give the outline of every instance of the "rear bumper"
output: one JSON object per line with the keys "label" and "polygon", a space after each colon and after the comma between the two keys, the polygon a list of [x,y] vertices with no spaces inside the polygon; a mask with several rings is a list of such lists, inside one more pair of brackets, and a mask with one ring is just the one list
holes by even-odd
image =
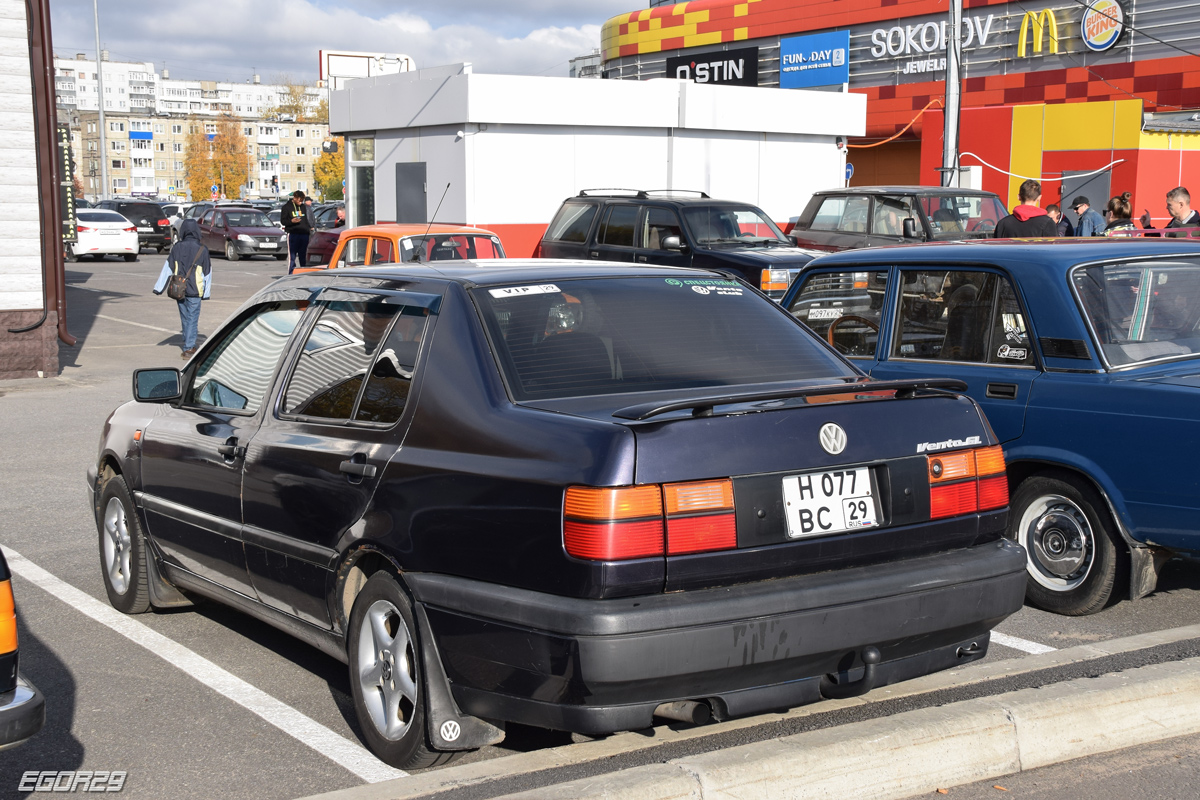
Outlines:
{"label": "rear bumper", "polygon": [[16,689],[0,694],[0,749],[17,745],[36,734],[42,728],[45,718],[45,703],[42,694],[34,685],[18,674]]}
{"label": "rear bumper", "polygon": [[456,700],[467,714],[586,733],[600,733],[649,727],[656,705],[673,700],[707,699],[719,718],[799,705],[819,699],[819,681],[831,673],[853,681],[863,666],[858,655],[865,646],[877,646],[882,656],[877,687],[984,657],[989,630],[1023,605],[1026,555],[1018,545],[1004,540],[961,550],[891,563],[717,589],[608,600],[566,598],[446,576],[407,574],[406,579],[425,610]]}

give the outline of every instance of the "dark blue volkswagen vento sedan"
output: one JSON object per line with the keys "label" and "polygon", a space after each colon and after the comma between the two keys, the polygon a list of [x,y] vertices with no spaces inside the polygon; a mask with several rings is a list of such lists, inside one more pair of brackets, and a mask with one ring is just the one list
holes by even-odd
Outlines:
{"label": "dark blue volkswagen vento sedan", "polygon": [[874,378],[889,380],[934,376],[959,378],[984,410],[1006,456],[1012,501],[1008,531],[1028,552],[1028,600],[1045,609],[1066,614],[1092,614],[1116,596],[1141,597],[1154,589],[1159,567],[1171,554],[1200,552],[1200,476],[1192,460],[1200,444],[1200,241],[1167,239],[1098,239],[1043,242],[996,241],[860,250],[814,260],[792,287],[782,304]]}
{"label": "dark blue volkswagen vento sedan", "polygon": [[1008,496],[1003,455],[976,404],[952,380],[872,382],[766,296],[720,274],[699,270],[583,262],[497,260],[330,271],[281,279],[250,299],[184,368],[138,371],[134,397],[108,418],[91,475],[104,581],[111,603],[128,614],[181,604],[199,594],[244,610],[348,662],[351,693],[366,743],[384,760],[405,767],[428,766],[500,738],[507,720],[587,734],[648,727],[655,716],[692,720],[748,714],[856,692],[982,658],[993,626],[1021,607],[1025,553],[1005,537]]}

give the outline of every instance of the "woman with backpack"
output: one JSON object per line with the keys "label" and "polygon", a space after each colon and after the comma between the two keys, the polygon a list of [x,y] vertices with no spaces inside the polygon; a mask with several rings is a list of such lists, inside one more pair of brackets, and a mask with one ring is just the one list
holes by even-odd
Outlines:
{"label": "woman with backpack", "polygon": [[201,243],[199,227],[195,219],[185,219],[180,227],[179,240],[172,248],[154,291],[155,295],[165,292],[178,302],[183,338],[182,358],[186,360],[195,354],[201,302],[211,297],[211,264],[207,248]]}

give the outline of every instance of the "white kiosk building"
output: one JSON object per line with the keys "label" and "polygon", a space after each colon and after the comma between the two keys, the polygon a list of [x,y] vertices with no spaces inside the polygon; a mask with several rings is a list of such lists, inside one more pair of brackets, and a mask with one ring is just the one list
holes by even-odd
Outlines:
{"label": "white kiosk building", "polygon": [[498,233],[510,257],[530,256],[563,199],[585,189],[604,188],[701,190],[713,197],[754,203],[779,223],[799,214],[813,191],[845,185],[845,139],[865,133],[865,98],[857,94],[701,84],[678,80],[621,81],[473,74],[469,63],[350,81],[345,89],[330,93],[330,131],[347,137],[347,207],[350,226],[379,222],[434,222],[476,225]]}

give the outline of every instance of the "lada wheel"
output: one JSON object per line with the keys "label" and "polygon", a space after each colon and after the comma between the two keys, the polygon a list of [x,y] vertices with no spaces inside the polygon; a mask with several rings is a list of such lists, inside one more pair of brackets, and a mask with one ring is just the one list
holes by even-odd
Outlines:
{"label": "lada wheel", "polygon": [[101,514],[98,521],[100,558],[105,587],[111,606],[126,614],[144,613],[150,607],[147,579],[145,540],[128,488],[122,476],[116,475],[105,482],[101,491],[100,504]]}
{"label": "lada wheel", "polygon": [[425,695],[416,628],[409,601],[394,577],[385,572],[376,572],[367,582],[355,601],[349,620],[349,674],[355,709],[364,738],[371,751],[384,762],[403,769],[422,768],[442,763],[455,754],[434,751],[427,743],[425,728]]}
{"label": "lada wheel", "polygon": [[226,241],[225,252],[227,260],[232,261],[236,261],[241,257],[232,241]]}
{"label": "lada wheel", "polygon": [[1032,605],[1059,614],[1080,616],[1094,613],[1102,609],[1113,594],[1123,544],[1117,540],[1113,524],[1098,494],[1088,485],[1067,475],[1056,477],[1037,475],[1024,481],[1014,495],[1010,510],[1010,534],[1026,549],[1028,580],[1026,598]]}

